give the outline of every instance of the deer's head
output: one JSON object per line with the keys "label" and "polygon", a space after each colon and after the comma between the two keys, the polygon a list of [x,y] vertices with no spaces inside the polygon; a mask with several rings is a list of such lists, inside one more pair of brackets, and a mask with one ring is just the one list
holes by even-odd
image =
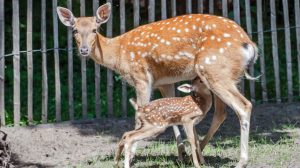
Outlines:
{"label": "deer's head", "polygon": [[82,56],[86,57],[90,55],[96,40],[97,34],[97,28],[102,24],[107,22],[110,16],[111,10],[111,5],[110,3],[106,3],[98,8],[96,13],[94,17],[81,17],[75,18],[72,12],[66,8],[61,7],[57,7],[57,11],[59,18],[64,25],[68,27],[72,27],[74,36],[76,41],[79,52]]}
{"label": "deer's head", "polygon": [[201,94],[205,93],[206,94],[210,94],[210,91],[199,77],[196,77],[196,78],[192,80],[192,84],[191,85],[189,84],[183,84],[177,87],[177,91],[178,90],[185,93],[189,93],[193,91]]}

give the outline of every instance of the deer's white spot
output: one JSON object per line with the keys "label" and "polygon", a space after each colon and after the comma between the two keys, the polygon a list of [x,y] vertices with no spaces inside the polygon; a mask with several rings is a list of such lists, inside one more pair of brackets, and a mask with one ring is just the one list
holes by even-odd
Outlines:
{"label": "deer's white spot", "polygon": [[161,27],[160,30],[163,30],[164,28],[165,27]]}
{"label": "deer's white spot", "polygon": [[197,18],[196,21],[200,21],[200,18]]}
{"label": "deer's white spot", "polygon": [[214,54],[212,57],[212,60],[216,60],[217,58]]}
{"label": "deer's white spot", "polygon": [[211,38],[211,40],[214,40],[215,38],[216,37],[212,35]]}
{"label": "deer's white spot", "polygon": [[166,22],[166,24],[169,24],[169,22]]}
{"label": "deer's white spot", "polygon": [[217,41],[220,42],[221,42],[221,38],[217,38]]}
{"label": "deer's white spot", "polygon": [[189,32],[189,29],[187,28],[185,28],[185,32]]}
{"label": "deer's white spot", "polygon": [[192,46],[195,50],[196,49],[196,45],[194,44],[192,44]]}
{"label": "deer's white spot", "polygon": [[210,28],[209,24],[208,26],[207,24],[205,27],[206,30],[209,30]]}
{"label": "deer's white spot", "polygon": [[205,47],[203,46],[202,45],[201,50],[204,51]]}
{"label": "deer's white spot", "polygon": [[135,56],[134,52],[130,52],[131,59],[133,60],[135,57]]}
{"label": "deer's white spot", "polygon": [[161,43],[164,43],[166,41],[163,39],[161,39]]}
{"label": "deer's white spot", "polygon": [[170,41],[166,41],[166,45],[170,45],[171,44]]}
{"label": "deer's white spot", "polygon": [[242,33],[240,33],[240,37],[243,38],[244,37]]}
{"label": "deer's white spot", "polygon": [[211,58],[206,57],[205,60],[205,64],[211,64],[210,59]]}
{"label": "deer's white spot", "polygon": [[230,42],[226,42],[227,46],[231,46],[233,44]]}
{"label": "deer's white spot", "polygon": [[185,22],[185,26],[186,25],[190,22]]}
{"label": "deer's white spot", "polygon": [[223,36],[226,37],[231,37],[231,35],[227,33],[224,33]]}
{"label": "deer's white spot", "polygon": [[191,15],[187,18],[192,18],[192,15]]}
{"label": "deer's white spot", "polygon": [[200,69],[204,69],[204,68],[201,64],[199,67]]}
{"label": "deer's white spot", "polygon": [[216,28],[216,24],[212,24],[212,27]]}
{"label": "deer's white spot", "polygon": [[202,33],[202,28],[199,28],[199,32]]}
{"label": "deer's white spot", "polygon": [[224,51],[224,48],[220,48],[219,51],[220,53],[224,53],[225,49]]}
{"label": "deer's white spot", "polygon": [[181,30],[179,29],[178,28],[177,33],[181,33]]}
{"label": "deer's white spot", "polygon": [[180,59],[180,56],[179,55],[175,55],[174,58],[178,60]]}
{"label": "deer's white spot", "polygon": [[174,28],[173,26],[172,30],[176,30],[175,26]]}
{"label": "deer's white spot", "polygon": [[207,37],[203,37],[205,38],[202,38],[202,42],[205,41],[206,41]]}

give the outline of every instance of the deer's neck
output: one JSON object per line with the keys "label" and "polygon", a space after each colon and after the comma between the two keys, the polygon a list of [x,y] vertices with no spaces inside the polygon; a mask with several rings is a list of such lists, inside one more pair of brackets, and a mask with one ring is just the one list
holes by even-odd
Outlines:
{"label": "deer's neck", "polygon": [[117,71],[120,63],[119,61],[120,55],[120,39],[119,37],[111,38],[107,38],[97,33],[96,39],[93,47],[93,51],[91,57],[96,63],[104,66],[112,70]]}

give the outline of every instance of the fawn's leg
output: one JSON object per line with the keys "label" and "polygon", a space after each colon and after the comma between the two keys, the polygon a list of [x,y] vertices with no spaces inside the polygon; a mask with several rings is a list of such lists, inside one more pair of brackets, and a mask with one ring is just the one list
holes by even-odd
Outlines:
{"label": "fawn's leg", "polygon": [[200,168],[200,166],[199,161],[197,156],[198,154],[197,149],[197,145],[195,137],[196,136],[198,135],[195,135],[194,127],[194,123],[192,121],[186,124],[184,124],[184,126],[188,140],[191,146],[192,156],[194,165],[196,168]]}
{"label": "fawn's leg", "polygon": [[215,106],[213,119],[210,127],[208,131],[200,145],[202,151],[204,149],[208,142],[216,132],[222,123],[223,123],[227,116],[227,112],[225,111],[226,105],[222,100],[215,95],[214,96],[214,106]]}
{"label": "fawn's leg", "polygon": [[125,155],[124,166],[125,168],[129,168],[130,166],[131,159],[132,153],[131,155],[133,144],[134,144],[138,141],[148,138],[157,136],[159,134],[165,130],[167,128],[163,127],[159,127],[161,128],[155,127],[150,127],[146,126],[148,127],[144,127],[138,130],[130,131],[127,135],[124,140],[125,151]]}
{"label": "fawn's leg", "polygon": [[205,164],[205,160],[202,154],[202,150],[201,150],[198,136],[197,132],[195,128],[195,124],[192,125],[194,125],[193,127],[194,137],[195,135],[196,150],[198,161],[199,159],[201,164]]}
{"label": "fawn's leg", "polygon": [[[173,129],[175,136],[177,144],[178,154],[178,158],[181,162],[183,159],[183,155],[185,152],[184,144],[183,143],[180,132],[178,126],[173,126]],[[168,85],[164,85],[159,87],[159,89],[163,97],[175,97],[175,86],[174,84],[170,84]]]}

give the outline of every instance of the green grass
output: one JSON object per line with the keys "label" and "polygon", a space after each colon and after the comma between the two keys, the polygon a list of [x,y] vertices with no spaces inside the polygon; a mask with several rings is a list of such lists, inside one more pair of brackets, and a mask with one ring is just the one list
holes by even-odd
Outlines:
{"label": "green grass", "polygon": [[[300,146],[295,144],[296,135],[293,129],[288,128],[280,130],[274,129],[271,136],[269,133],[255,133],[250,137],[249,146],[249,162],[248,167],[287,167],[299,156]],[[193,167],[192,160],[187,156],[182,163],[177,160],[177,155],[176,142],[174,141],[169,142],[153,141],[149,146],[138,148],[137,152],[134,159],[133,164],[135,168],[144,167],[159,167],[178,168],[176,167],[184,168]],[[206,161],[206,165],[202,167],[233,167],[238,162],[240,149],[239,146],[239,136],[231,137],[224,137],[218,136],[210,142],[205,149],[203,153]],[[112,152],[110,155],[104,156],[100,156],[83,161],[78,166],[79,168],[88,167],[99,167],[106,168],[112,167],[114,154]],[[189,146],[186,144],[186,150],[189,154]]]}

